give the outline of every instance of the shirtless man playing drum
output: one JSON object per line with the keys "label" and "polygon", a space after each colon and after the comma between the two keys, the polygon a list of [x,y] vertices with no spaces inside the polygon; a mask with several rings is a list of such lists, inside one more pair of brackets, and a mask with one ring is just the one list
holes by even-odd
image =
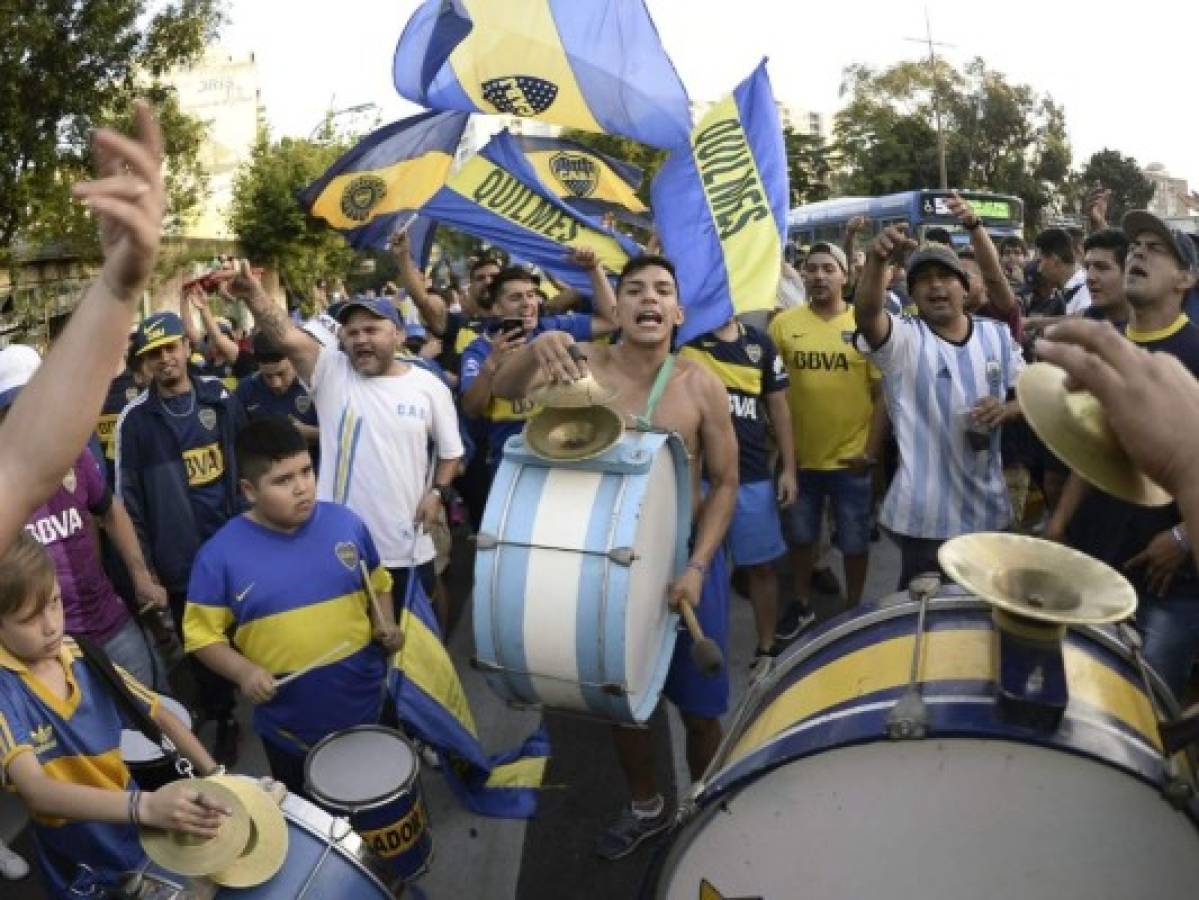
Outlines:
{"label": "shirtless man playing drum", "polygon": [[[546,332],[501,360],[493,383],[496,396],[519,400],[540,384],[577,380],[590,372],[600,383],[619,392],[610,405],[624,416],[628,429],[647,419],[651,429],[677,433],[690,454],[693,496],[697,498],[689,562],[670,587],[666,600],[673,606],[683,601],[694,606],[704,632],[723,648],[727,631],[729,578],[723,557],[722,543],[736,504],[738,484],[738,452],[725,389],[718,379],[697,363],[672,356],[672,341],[684,314],[678,295],[673,265],[665,258],[646,255],[628,261],[617,284],[617,323],[620,339],[612,345],[578,344],[565,332]],[[601,837],[596,851],[607,860],[624,857],[651,836],[667,828],[672,818],[655,783],[653,738],[648,730],[614,726],[613,733],[617,753],[633,802]],[[684,633],[677,642],[663,693],[677,705],[685,725],[687,759],[692,779],[699,778],[715,754],[721,738],[720,716],[728,709],[728,672],[706,679],[690,659],[691,642]],[[655,383],[666,365],[664,389],[650,410]],[[701,501],[701,472],[708,487]]]}

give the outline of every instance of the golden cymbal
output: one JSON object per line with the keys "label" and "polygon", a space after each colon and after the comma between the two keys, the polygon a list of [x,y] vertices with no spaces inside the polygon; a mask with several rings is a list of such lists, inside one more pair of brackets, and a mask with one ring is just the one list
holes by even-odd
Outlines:
{"label": "golden cymbal", "polygon": [[543,407],[550,408],[578,408],[606,404],[617,396],[617,391],[602,384],[590,373],[572,382],[556,382],[545,385],[530,392],[529,399]]}
{"label": "golden cymbal", "polygon": [[1132,615],[1138,605],[1135,590],[1124,576],[1103,562],[1066,546],[1037,538],[1003,533],[976,533],[953,538],[942,545],[937,554],[941,567],[954,582],[1007,613],[1021,618],[1060,625],[1079,624],[1101,624],[1121,621]]}
{"label": "golden cymbal", "polygon": [[1047,363],[1034,363],[1023,372],[1016,384],[1017,399],[1029,425],[1050,450],[1084,479],[1115,497],[1143,506],[1160,506],[1170,502],[1170,495],[1136,468],[1109,427],[1098,400],[1090,392],[1066,390],[1066,371]]}
{"label": "golden cymbal", "polygon": [[257,780],[244,776],[213,776],[211,780],[230,789],[244,805],[248,813],[252,828],[242,853],[227,867],[208,876],[214,883],[227,887],[244,888],[259,885],[273,877],[283,865],[287,854],[289,842],[288,826],[278,803],[262,788]]}
{"label": "golden cymbal", "polygon": [[250,818],[246,807],[230,789],[209,779],[184,779],[170,784],[159,790],[199,793],[231,810],[232,814],[224,819],[215,838],[203,839],[180,832],[143,827],[139,831],[140,840],[147,855],[154,862],[172,872],[189,877],[206,876],[229,867],[244,851],[251,831]]}
{"label": "golden cymbal", "polygon": [[532,452],[545,459],[574,461],[594,458],[620,441],[624,431],[624,423],[619,413],[606,406],[595,405],[581,408],[560,407],[544,409],[528,420],[523,431],[524,441]]}

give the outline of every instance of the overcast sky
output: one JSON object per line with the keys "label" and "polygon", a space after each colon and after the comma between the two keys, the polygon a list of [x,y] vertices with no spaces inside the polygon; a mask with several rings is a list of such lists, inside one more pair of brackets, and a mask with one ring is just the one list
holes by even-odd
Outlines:
{"label": "overcast sky", "polygon": [[[966,0],[930,0],[926,3],[853,0],[812,4],[802,0],[647,0],[664,42],[693,100],[713,100],[728,92],[766,54],[777,99],[827,114],[837,110],[841,71],[845,65],[862,61],[880,67],[927,52],[904,38],[923,36],[926,4],[936,40],[956,45],[941,51],[957,65],[977,55],[1012,80],[1027,83],[1064,105],[1076,166],[1096,150],[1111,146],[1145,164],[1160,162],[1173,174],[1190,177],[1192,189],[1199,189],[1199,50],[1199,2],[1136,5],[1016,0],[980,4]],[[418,3],[414,0],[231,0],[223,44],[236,53],[253,51],[258,61],[268,119],[275,135],[308,135],[328,109],[377,102],[387,122],[415,110],[397,95],[391,82],[391,60],[401,29]]]}

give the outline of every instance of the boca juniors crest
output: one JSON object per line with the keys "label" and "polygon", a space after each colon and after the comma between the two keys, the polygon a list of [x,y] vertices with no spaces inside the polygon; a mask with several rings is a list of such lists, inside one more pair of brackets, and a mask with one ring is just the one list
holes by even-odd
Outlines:
{"label": "boca juniors crest", "polygon": [[343,192],[340,204],[341,212],[349,219],[359,222],[366,222],[372,211],[387,194],[387,184],[383,179],[373,174],[366,174],[351,180]]}
{"label": "boca juniors crest", "polygon": [[598,186],[599,174],[599,165],[593,160],[580,154],[564,152],[560,152],[551,157],[548,164],[550,171],[554,176],[573,197],[586,198],[593,195]]}
{"label": "boca juniors crest", "polygon": [[335,547],[335,554],[342,565],[351,571],[357,570],[360,557],[358,549],[353,543],[347,542],[338,542]]}
{"label": "boca juniors crest", "polygon": [[516,75],[490,79],[481,84],[482,94],[485,100],[491,104],[500,112],[523,117],[532,117],[542,114],[553,104],[558,92],[558,87],[553,83],[540,78]]}

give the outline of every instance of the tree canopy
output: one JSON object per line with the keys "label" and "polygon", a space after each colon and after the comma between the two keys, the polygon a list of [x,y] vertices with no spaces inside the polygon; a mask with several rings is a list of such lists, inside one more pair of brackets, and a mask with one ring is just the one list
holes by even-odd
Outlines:
{"label": "tree canopy", "polygon": [[1106,148],[1093,154],[1082,169],[1081,180],[1084,187],[1101,186],[1111,191],[1107,208],[1108,222],[1118,227],[1123,214],[1130,209],[1144,209],[1149,205],[1154,193],[1154,185],[1143,173],[1134,159],[1115,150]]}
{"label": "tree canopy", "polygon": [[961,72],[944,62],[904,61],[880,72],[866,65],[852,65],[843,72],[842,95],[848,95],[848,104],[835,116],[835,145],[842,167],[838,193],[872,195],[939,186],[935,106],[939,106],[945,138],[948,179],[951,187],[992,190],[1020,196],[1025,201],[1026,219],[1035,226],[1044,210],[1058,204],[1070,170],[1071,152],[1066,135],[1064,110],[1047,95],[1040,94],[1028,85],[1010,83],[1003,75],[988,68],[982,59],[973,59]]}
{"label": "tree canopy", "polygon": [[134,97],[144,96],[154,104],[164,127],[168,187],[172,214],[168,229],[198,200],[204,184],[196,156],[204,133],[201,125],[183,114],[164,79],[170,70],[196,60],[219,29],[223,16],[223,0],[42,0],[36,3],[0,0],[0,20],[5,24],[0,49],[0,264],[10,261],[16,243],[59,242],[86,256],[97,252],[95,230],[79,205],[69,200],[69,183],[90,173],[89,144],[91,130],[102,125],[123,125]]}

